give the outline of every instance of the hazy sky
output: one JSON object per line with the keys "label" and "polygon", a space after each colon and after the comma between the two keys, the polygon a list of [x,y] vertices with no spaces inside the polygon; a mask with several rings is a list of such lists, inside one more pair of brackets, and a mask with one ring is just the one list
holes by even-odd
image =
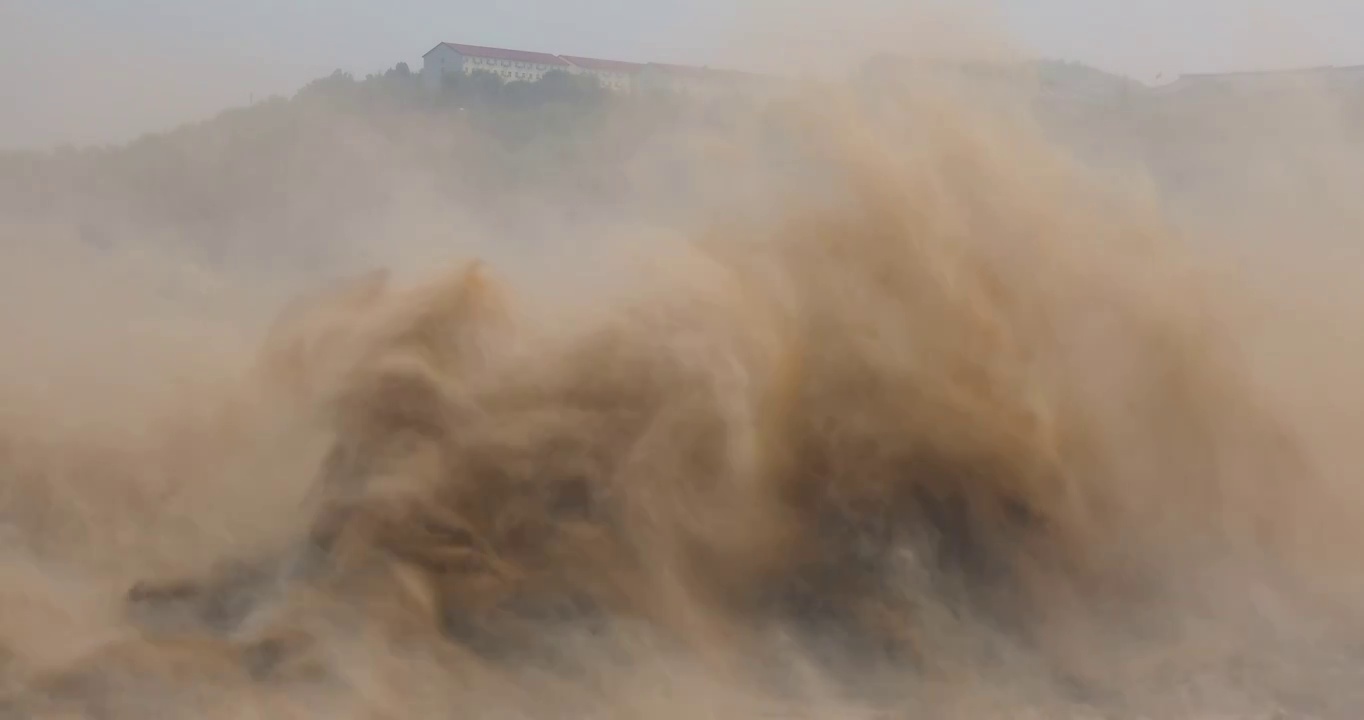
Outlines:
{"label": "hazy sky", "polygon": [[[631,59],[708,63],[753,62],[759,58],[794,57],[833,38],[851,52],[862,53],[876,46],[910,45],[939,31],[915,34],[905,9],[908,0],[349,0],[0,0],[0,148],[115,141],[213,114],[220,109],[274,93],[289,93],[306,81],[340,67],[362,75],[405,61],[419,69],[421,54],[442,40]],[[1045,55],[1080,60],[1149,81],[1181,72],[1364,62],[1364,0],[972,0],[995,13],[995,19],[1018,42]]]}

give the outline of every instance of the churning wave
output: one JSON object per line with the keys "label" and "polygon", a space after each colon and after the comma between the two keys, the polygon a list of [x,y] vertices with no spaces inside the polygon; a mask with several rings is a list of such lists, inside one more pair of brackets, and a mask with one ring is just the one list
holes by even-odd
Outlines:
{"label": "churning wave", "polygon": [[[801,151],[801,183],[784,176],[769,212],[733,218],[644,264],[628,290],[569,314],[524,301],[496,265],[470,259],[408,282],[383,269],[336,281],[285,307],[245,367],[175,395],[172,411],[142,424],[78,423],[82,402],[40,395],[6,421],[2,462],[9,566],[4,572],[4,717],[589,717],[794,716],[1013,717],[1345,717],[1364,700],[1349,603],[1313,581],[1350,569],[1319,563],[1328,520],[1301,440],[1266,398],[1217,312],[1221,297],[1184,257],[1174,231],[1146,206],[1112,196],[1039,135],[1009,122],[925,103],[905,128],[880,116],[796,112],[786,129]],[[201,482],[233,489],[232,525],[213,502],[185,500]],[[198,530],[214,549],[176,554]]]}

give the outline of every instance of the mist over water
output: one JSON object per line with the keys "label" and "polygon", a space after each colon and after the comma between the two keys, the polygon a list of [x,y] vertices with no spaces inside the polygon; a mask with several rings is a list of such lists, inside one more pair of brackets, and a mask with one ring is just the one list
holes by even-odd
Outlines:
{"label": "mist over water", "polygon": [[777,98],[670,104],[621,101],[433,103],[404,84],[339,80],[120,148],[0,157],[3,304],[0,379],[0,717],[952,717],[1353,718],[1364,704],[1359,545],[1359,265],[1357,98],[1304,86],[1267,99],[1188,99],[1122,91],[1097,104],[1066,96],[1026,72],[985,78],[919,66],[893,75],[790,86]]}

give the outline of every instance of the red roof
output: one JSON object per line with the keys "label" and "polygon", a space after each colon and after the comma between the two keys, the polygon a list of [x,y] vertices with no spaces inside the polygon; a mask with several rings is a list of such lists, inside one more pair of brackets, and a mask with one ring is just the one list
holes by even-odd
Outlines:
{"label": "red roof", "polygon": [[445,42],[440,44],[452,49],[462,55],[469,57],[476,57],[546,65],[550,65],[568,67],[569,63],[564,59],[552,54],[478,46]]}
{"label": "red roof", "polygon": [[664,73],[676,76],[688,76],[699,79],[727,79],[736,81],[747,80],[758,80],[761,76],[741,71],[730,69],[703,67],[663,63],[648,63],[648,67],[654,68]]}
{"label": "red roof", "polygon": [[711,76],[716,72],[711,69],[706,67],[701,67],[664,63],[650,62],[649,66],[665,72],[680,75],[705,76]]}
{"label": "red roof", "polygon": [[1182,74],[1182,77],[1195,78],[1221,78],[1305,74],[1316,74],[1345,72],[1349,73],[1364,70],[1364,65],[1355,65],[1353,66],[1326,66],[1304,67],[1269,70],[1254,70],[1219,72],[1187,73]]}
{"label": "red roof", "polygon": [[587,70],[610,72],[633,73],[643,67],[642,63],[629,62],[565,55],[561,57],[574,65]]}

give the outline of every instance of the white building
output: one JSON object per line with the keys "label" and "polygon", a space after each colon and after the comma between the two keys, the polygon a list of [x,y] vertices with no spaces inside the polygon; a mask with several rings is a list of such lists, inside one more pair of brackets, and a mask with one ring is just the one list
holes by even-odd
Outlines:
{"label": "white building", "polygon": [[771,92],[779,87],[776,78],[731,70],[658,63],[640,63],[576,56],[560,56],[552,54],[442,42],[423,55],[423,66],[420,72],[423,84],[432,89],[438,89],[446,75],[458,73],[490,72],[507,81],[537,81],[553,70],[595,77],[602,87],[619,92],[659,90],[696,97],[719,97],[740,93]]}
{"label": "white building", "polygon": [[771,89],[775,85],[774,78],[733,70],[660,63],[647,63],[640,71],[637,78],[638,87],[646,91],[662,91],[699,98],[714,98]]}
{"label": "white building", "polygon": [[1239,96],[1260,95],[1273,92],[1309,89],[1318,90],[1356,90],[1364,88],[1364,66],[1323,67],[1279,70],[1184,74],[1174,81],[1158,87],[1156,91],[1161,94],[1170,95],[1193,93],[1217,96]]}
{"label": "white building", "polygon": [[572,71],[573,67],[567,60],[552,54],[442,42],[423,56],[422,81],[429,88],[439,88],[444,75],[458,73],[469,74],[480,71],[493,73],[507,81],[537,81],[550,71]]}
{"label": "white building", "polygon": [[639,63],[574,56],[559,56],[573,66],[572,72],[594,76],[604,88],[625,92],[633,91],[638,76],[644,65]]}

